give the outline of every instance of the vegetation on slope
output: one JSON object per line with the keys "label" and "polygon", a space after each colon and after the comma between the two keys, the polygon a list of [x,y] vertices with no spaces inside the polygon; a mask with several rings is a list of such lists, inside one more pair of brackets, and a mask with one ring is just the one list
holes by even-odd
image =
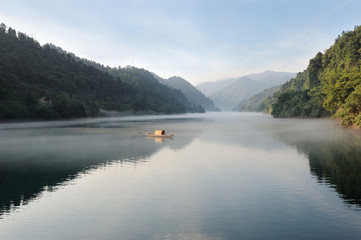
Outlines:
{"label": "vegetation on slope", "polygon": [[127,69],[117,69],[116,73],[110,74],[77,60],[74,55],[61,52],[49,45],[41,46],[38,42],[24,34],[16,31],[1,24],[0,31],[0,119],[49,119],[99,116],[101,109],[119,111],[157,113],[178,113],[195,111],[184,95],[178,90],[171,89],[161,84],[147,71],[135,68]]}
{"label": "vegetation on slope", "polygon": [[341,120],[342,125],[347,126],[361,127],[361,27],[356,26],[354,31],[343,32],[335,41],[334,45],[332,46],[323,53],[319,52],[310,62],[306,70],[282,86],[280,91],[275,93],[273,102],[268,106],[272,114],[276,117],[320,117],[333,115]]}

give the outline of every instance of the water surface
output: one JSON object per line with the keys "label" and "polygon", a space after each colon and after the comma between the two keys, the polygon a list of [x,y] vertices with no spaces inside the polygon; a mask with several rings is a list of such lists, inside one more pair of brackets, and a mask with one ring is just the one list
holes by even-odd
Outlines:
{"label": "water surface", "polygon": [[[331,120],[274,119],[268,115],[244,113],[210,113],[166,116],[134,117],[41,123],[0,124],[0,239],[218,239],[361,239],[361,137],[358,132],[341,129]],[[165,129],[167,133],[174,134],[174,139],[157,139],[145,137],[145,133],[155,129]]]}

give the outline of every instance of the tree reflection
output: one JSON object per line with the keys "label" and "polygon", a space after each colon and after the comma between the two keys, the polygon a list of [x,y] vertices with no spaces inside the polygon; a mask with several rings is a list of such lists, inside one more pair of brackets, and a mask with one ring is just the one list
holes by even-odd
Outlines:
{"label": "tree reflection", "polygon": [[347,203],[352,204],[356,204],[361,208],[361,140],[360,136],[355,136],[350,137],[345,135],[339,139],[335,139],[327,143],[310,145],[311,144],[305,146],[305,150],[307,151],[309,159],[311,173],[316,176],[319,182],[324,182],[335,189],[345,201]]}
{"label": "tree reflection", "polygon": [[327,125],[325,122],[317,122],[313,125],[308,124],[304,125],[301,121],[296,127],[287,127],[281,131],[278,130],[273,132],[275,138],[283,142],[296,147],[299,151],[307,156],[309,160],[311,174],[315,176],[320,184],[325,184],[335,189],[341,198],[348,204],[356,205],[359,209],[361,206],[361,135],[358,131],[337,128],[334,124]]}
{"label": "tree reflection", "polygon": [[102,128],[98,126],[87,127],[81,127],[67,128],[6,130],[1,132],[0,144],[0,219],[3,214],[8,213],[18,206],[25,205],[41,195],[45,191],[51,191],[55,190],[60,186],[68,184],[70,180],[89,170],[103,166],[115,161],[118,162],[131,162],[138,163],[147,161],[148,158],[162,148],[168,146],[172,148],[182,148],[192,140],[192,136],[182,138],[177,141],[165,142],[161,144],[149,140],[146,136],[137,134],[133,128],[129,130],[122,128]]}

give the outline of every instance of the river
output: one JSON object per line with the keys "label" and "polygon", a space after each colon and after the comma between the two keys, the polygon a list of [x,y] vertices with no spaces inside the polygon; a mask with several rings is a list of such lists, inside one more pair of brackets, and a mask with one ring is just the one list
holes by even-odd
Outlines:
{"label": "river", "polygon": [[[142,239],[191,240],[266,239],[361,239],[361,136],[360,132],[343,129],[330,119],[309,120],[305,119],[275,119],[268,115],[255,113],[207,113],[197,114],[111,118],[50,122],[0,124],[0,239],[37,239]],[[145,133],[164,128],[167,134],[174,134],[173,139],[148,138]]]}

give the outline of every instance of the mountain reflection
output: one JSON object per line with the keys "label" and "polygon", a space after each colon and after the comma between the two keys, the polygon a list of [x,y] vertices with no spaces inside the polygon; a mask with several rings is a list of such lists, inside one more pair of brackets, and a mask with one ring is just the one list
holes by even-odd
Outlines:
{"label": "mountain reflection", "polygon": [[273,134],[275,138],[295,147],[300,152],[308,157],[311,174],[315,176],[320,184],[325,184],[332,188],[334,188],[346,204],[356,205],[359,209],[361,206],[361,133],[351,130],[336,128],[333,123],[329,124],[325,121],[298,120],[297,125],[291,126],[287,126],[280,130],[274,130]]}
{"label": "mountain reflection", "polygon": [[59,186],[63,185],[90,169],[105,165],[113,161],[128,162],[139,162],[144,161],[162,148],[167,146],[173,149],[180,149],[193,140],[193,135],[185,136],[173,141],[164,141],[160,144],[142,134],[137,133],[136,129],[131,126],[117,126],[87,125],[83,126],[56,128],[42,128],[2,130],[0,138],[0,216],[19,206],[27,204],[43,192],[55,189]]}

